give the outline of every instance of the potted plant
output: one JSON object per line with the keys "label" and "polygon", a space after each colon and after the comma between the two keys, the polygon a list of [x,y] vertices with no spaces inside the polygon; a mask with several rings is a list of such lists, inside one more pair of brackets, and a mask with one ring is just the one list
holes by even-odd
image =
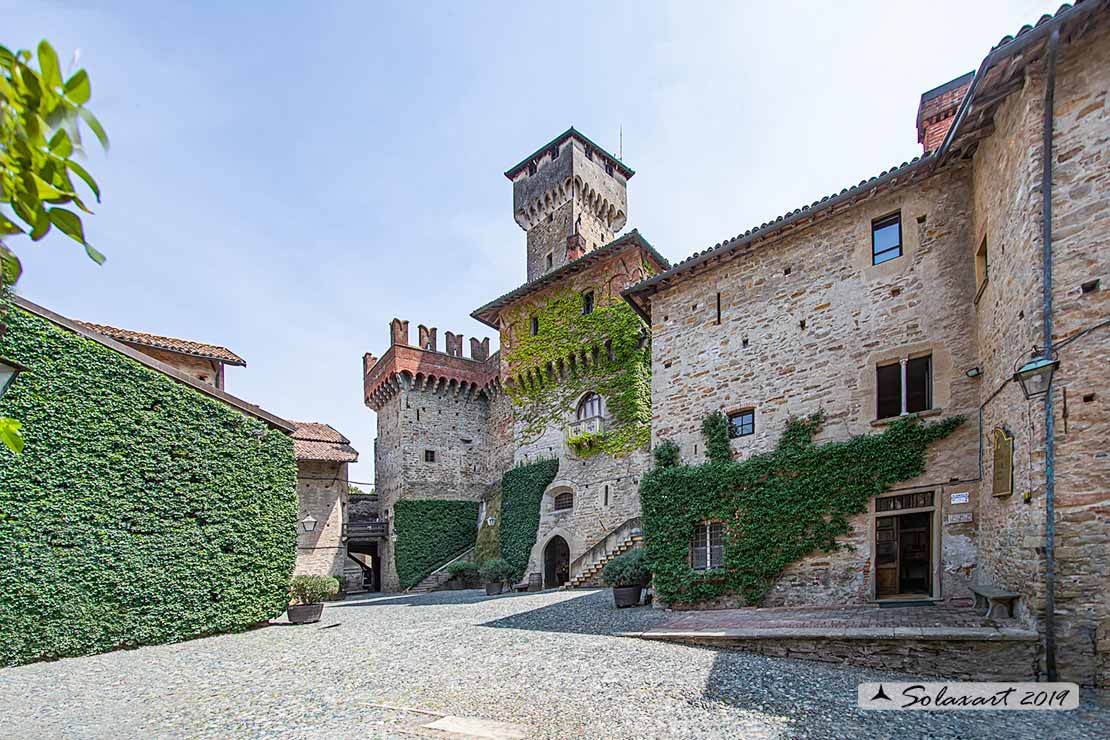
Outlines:
{"label": "potted plant", "polygon": [[639,604],[643,587],[650,581],[651,573],[645,561],[643,550],[635,549],[614,558],[605,565],[603,571],[603,579],[612,589],[615,606],[619,608],[635,606]]}
{"label": "potted plant", "polygon": [[319,621],[323,610],[323,600],[338,593],[339,589],[338,579],[330,576],[308,575],[301,575],[292,577],[289,588],[290,602],[287,612],[290,623],[297,624],[305,624]]}
{"label": "potted plant", "polygon": [[469,587],[477,580],[478,576],[479,567],[477,563],[466,560],[459,560],[449,564],[445,570],[452,576],[448,583],[448,587],[453,590],[465,589]]}
{"label": "potted plant", "polygon": [[480,578],[484,582],[487,595],[494,595],[502,593],[505,582],[511,580],[515,574],[513,567],[503,559],[492,559],[484,563],[479,569]]}

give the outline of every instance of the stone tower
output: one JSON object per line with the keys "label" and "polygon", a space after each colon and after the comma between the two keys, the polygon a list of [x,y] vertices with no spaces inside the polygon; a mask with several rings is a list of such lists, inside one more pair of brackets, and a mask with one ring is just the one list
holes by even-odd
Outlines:
{"label": "stone tower", "polygon": [[514,220],[527,232],[527,278],[529,282],[613,240],[627,220],[627,182],[635,172],[572,127],[504,173],[513,183]]}

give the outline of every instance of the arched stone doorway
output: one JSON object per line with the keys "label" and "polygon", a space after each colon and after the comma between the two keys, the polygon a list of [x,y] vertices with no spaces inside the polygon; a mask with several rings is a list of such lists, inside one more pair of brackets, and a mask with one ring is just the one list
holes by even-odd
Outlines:
{"label": "arched stone doorway", "polygon": [[565,539],[557,535],[546,544],[544,551],[544,588],[556,588],[561,586],[569,580],[570,553],[569,546]]}

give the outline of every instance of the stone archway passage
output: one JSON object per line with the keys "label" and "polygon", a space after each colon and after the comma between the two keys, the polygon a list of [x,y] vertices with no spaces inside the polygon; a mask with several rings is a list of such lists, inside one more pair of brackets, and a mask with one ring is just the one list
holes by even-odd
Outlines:
{"label": "stone archway passage", "polygon": [[544,551],[544,588],[556,588],[565,584],[569,579],[569,572],[570,558],[569,547],[565,539],[560,536],[555,536],[546,545]]}

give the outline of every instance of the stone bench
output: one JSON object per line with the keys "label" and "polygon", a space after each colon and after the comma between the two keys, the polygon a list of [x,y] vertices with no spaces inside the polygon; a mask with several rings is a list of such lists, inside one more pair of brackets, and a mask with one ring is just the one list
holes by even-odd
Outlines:
{"label": "stone bench", "polygon": [[1012,618],[1014,601],[1021,595],[1007,591],[992,585],[974,584],[969,587],[975,596],[975,607],[979,614],[985,615],[990,619]]}

